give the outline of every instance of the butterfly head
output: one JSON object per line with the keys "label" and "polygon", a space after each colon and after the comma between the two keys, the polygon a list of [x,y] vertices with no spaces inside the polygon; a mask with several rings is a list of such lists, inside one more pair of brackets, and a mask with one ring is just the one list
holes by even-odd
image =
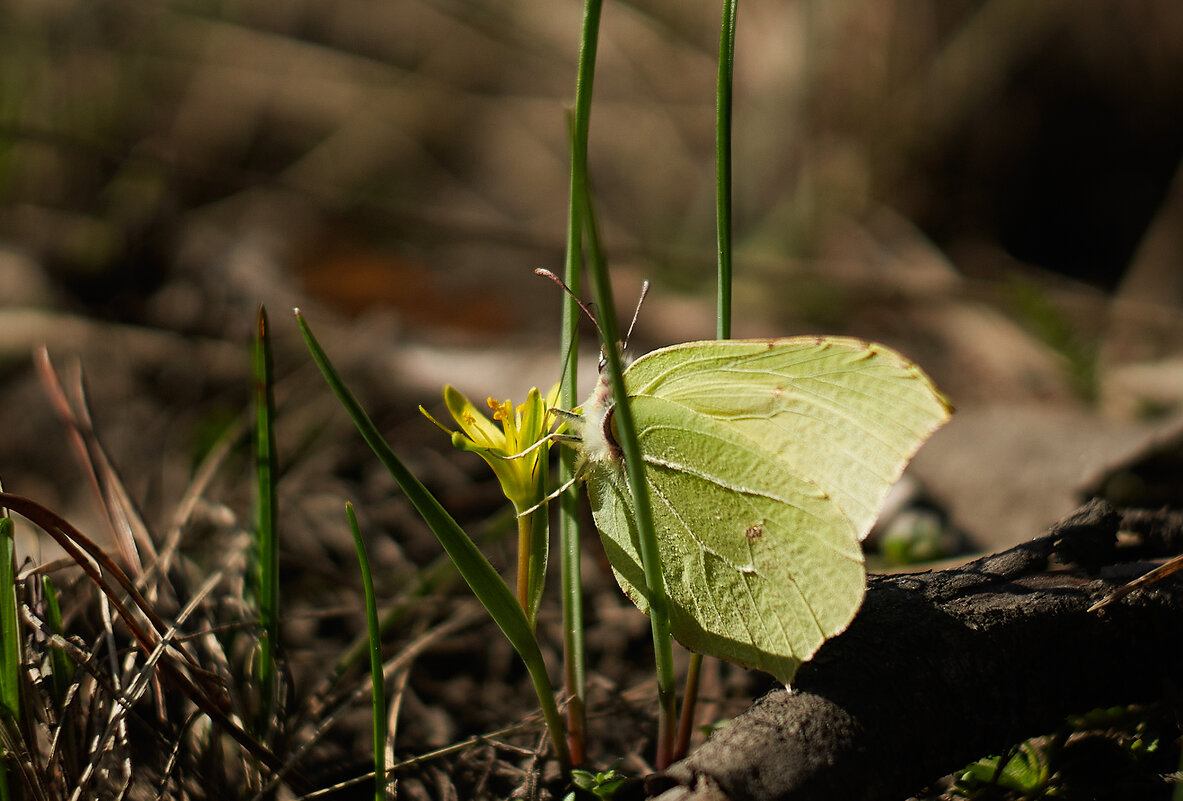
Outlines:
{"label": "butterfly head", "polygon": [[[615,404],[611,383],[606,372],[606,355],[601,348],[599,377],[592,393],[583,406],[582,438],[583,442],[582,452],[584,460],[591,463],[609,462],[618,463],[624,458],[613,427]],[[627,351],[627,344],[621,342],[620,347],[622,359],[626,368],[632,361]]]}

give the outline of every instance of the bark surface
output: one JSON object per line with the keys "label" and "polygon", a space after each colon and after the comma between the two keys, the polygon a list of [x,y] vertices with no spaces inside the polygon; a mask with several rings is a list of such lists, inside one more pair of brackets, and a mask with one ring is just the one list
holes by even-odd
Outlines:
{"label": "bark surface", "polygon": [[[1025,738],[1055,731],[1068,715],[1099,707],[1159,700],[1178,675],[1183,648],[1183,586],[1175,577],[1132,593],[1100,611],[1088,612],[1090,606],[1153,566],[1147,559],[1173,549],[1181,528],[1175,513],[1118,512],[1103,501],[1093,501],[1051,529],[1046,536],[956,568],[917,574],[872,576],[863,608],[847,631],[832,640],[798,674],[793,691],[773,691],[722,729],[692,755],[649,781],[648,792],[664,801],[805,801],[813,798],[897,801],[976,759],[1002,751]],[[1135,547],[1116,547],[1118,529],[1139,534]]]}

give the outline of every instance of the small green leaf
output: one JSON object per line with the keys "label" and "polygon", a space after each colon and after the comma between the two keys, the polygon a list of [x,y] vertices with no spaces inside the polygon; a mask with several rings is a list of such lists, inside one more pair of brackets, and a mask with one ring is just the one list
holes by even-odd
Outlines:
{"label": "small green leaf", "polygon": [[986,786],[994,786],[1019,793],[1029,797],[1036,797],[1046,789],[1050,780],[1050,770],[1046,759],[1039,748],[1030,741],[1025,741],[1005,757],[996,756],[983,759],[969,765],[958,777],[956,785],[959,792],[970,797],[979,792]]}
{"label": "small green leaf", "polygon": [[623,784],[627,781],[627,777],[621,775],[613,769],[605,772],[593,772],[583,769],[572,769],[571,774],[571,781],[573,785],[602,799],[611,799]]}

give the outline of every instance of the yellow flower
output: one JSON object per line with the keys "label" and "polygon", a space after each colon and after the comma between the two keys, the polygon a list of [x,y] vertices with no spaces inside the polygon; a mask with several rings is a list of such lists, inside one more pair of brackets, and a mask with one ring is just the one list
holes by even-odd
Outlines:
{"label": "yellow flower", "polygon": [[524,402],[515,408],[511,400],[499,401],[488,397],[487,404],[492,411],[492,420],[452,386],[445,386],[443,391],[445,403],[452,417],[460,425],[460,430],[453,431],[436,420],[420,405],[420,411],[444,431],[450,434],[454,447],[476,453],[484,459],[493,470],[505,494],[519,513],[539,503],[546,492],[539,479],[539,467],[546,458],[548,450],[548,411],[558,400],[558,387],[557,383],[544,399],[537,388],[532,388]]}

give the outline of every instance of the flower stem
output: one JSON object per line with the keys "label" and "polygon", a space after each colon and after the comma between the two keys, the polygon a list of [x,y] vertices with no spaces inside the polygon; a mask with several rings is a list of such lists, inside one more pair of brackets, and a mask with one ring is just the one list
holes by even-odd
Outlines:
{"label": "flower stem", "polygon": [[530,575],[533,531],[533,519],[536,512],[517,517],[518,531],[518,546],[516,588],[517,598],[532,627],[534,622],[530,607],[530,588],[531,584]]}

